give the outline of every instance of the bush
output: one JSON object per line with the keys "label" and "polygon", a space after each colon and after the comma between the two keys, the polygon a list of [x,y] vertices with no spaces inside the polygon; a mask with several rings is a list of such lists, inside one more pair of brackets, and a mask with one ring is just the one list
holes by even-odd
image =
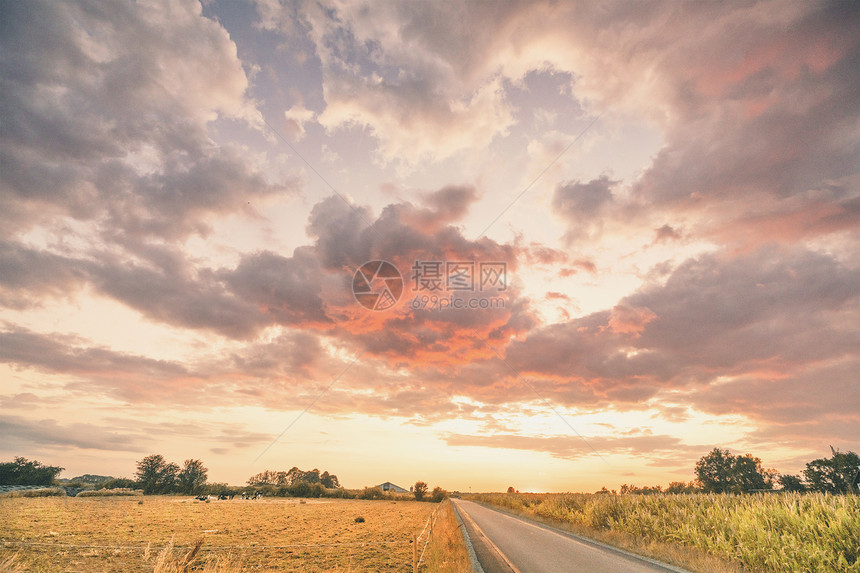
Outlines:
{"label": "bush", "polygon": [[377,500],[385,498],[382,490],[376,487],[365,487],[358,497],[361,499],[370,500]]}
{"label": "bush", "polygon": [[47,488],[31,489],[11,491],[0,495],[0,497],[15,498],[19,498],[23,497],[27,498],[36,497],[51,497],[56,496],[65,497],[67,492],[62,488],[55,487],[51,488]]}
{"label": "bush", "polygon": [[307,497],[319,498],[325,493],[325,489],[320,483],[310,483],[302,481],[294,484],[288,487],[287,491],[291,497],[302,497],[309,498]]}
{"label": "bush", "polygon": [[431,496],[431,501],[437,503],[443,501],[447,496],[447,492],[438,486],[433,489]]}
{"label": "bush", "polygon": [[134,480],[126,478],[113,478],[106,481],[99,485],[99,489],[135,489],[138,484]]}
{"label": "bush", "polygon": [[419,481],[414,484],[413,491],[414,496],[417,501],[422,501],[426,495],[428,486],[424,481]]}
{"label": "bush", "polygon": [[113,489],[87,490],[79,492],[75,497],[86,497],[119,496],[143,496],[143,490],[135,490],[123,488],[115,488]]}

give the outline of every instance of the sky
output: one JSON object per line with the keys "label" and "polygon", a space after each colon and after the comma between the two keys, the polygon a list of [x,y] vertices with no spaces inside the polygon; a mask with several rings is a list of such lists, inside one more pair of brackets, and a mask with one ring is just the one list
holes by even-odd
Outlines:
{"label": "sky", "polygon": [[860,452],[860,7],[844,2],[357,2],[145,0],[0,3],[0,457],[21,456],[64,467],[63,478],[87,473],[131,477],[137,460],[157,452],[172,461],[202,459],[212,481],[239,485],[263,469],[316,468],[335,473],[346,488],[425,481],[453,491],[581,491],[692,480],[695,462],[715,446],[758,456],[766,467],[793,474],[834,447]]}

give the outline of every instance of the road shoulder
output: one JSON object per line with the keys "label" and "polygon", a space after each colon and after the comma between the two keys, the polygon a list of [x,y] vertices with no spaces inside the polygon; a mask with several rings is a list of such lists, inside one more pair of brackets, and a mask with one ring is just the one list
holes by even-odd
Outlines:
{"label": "road shoulder", "polygon": [[[521,520],[529,525],[582,543],[596,548],[603,549],[630,560],[643,562],[661,568],[669,573],[692,573],[687,570],[677,566],[669,564],[638,554],[580,535],[540,522],[506,509],[476,501],[467,500],[480,506]],[[469,521],[467,512],[463,509],[463,514],[468,532],[471,536],[472,532],[469,528]],[[478,550],[478,544],[474,544],[476,552],[481,558],[481,554]],[[512,571],[509,565],[507,569],[498,569],[498,571]],[[507,565],[507,558],[503,558],[503,562]],[[494,556],[495,552],[491,551],[490,556]],[[477,535],[484,535],[478,530]],[[471,541],[475,543],[475,537]]]}

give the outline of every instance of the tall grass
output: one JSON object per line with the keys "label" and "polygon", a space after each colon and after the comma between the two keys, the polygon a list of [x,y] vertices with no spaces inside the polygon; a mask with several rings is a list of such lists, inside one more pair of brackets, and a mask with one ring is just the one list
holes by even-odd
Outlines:
{"label": "tall grass", "polygon": [[[204,573],[239,573],[243,569],[241,564],[233,555],[210,555],[206,557],[201,557],[201,549],[204,543],[204,539],[199,539],[194,546],[182,555],[176,555],[172,540],[165,545],[155,558],[153,565],[153,573],[186,573],[192,571]],[[148,550],[144,560],[150,559]]]}
{"label": "tall grass", "polygon": [[459,573],[471,571],[471,561],[450,500],[445,500],[439,508],[422,563],[419,571],[423,572],[444,573]]}
{"label": "tall grass", "polygon": [[860,497],[823,494],[795,494],[721,495],[709,494],[665,495],[537,494],[480,494],[473,497],[477,500],[556,521],[603,530],[624,532],[648,541],[679,543],[736,561],[752,572],[796,572],[800,571],[860,573]]}

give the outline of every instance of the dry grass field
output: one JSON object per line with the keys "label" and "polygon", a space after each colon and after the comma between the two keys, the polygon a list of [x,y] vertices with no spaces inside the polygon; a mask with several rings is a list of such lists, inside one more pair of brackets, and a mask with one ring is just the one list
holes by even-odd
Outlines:
{"label": "dry grass field", "polygon": [[204,540],[188,571],[274,570],[311,572],[412,571],[412,537],[419,533],[437,504],[410,501],[317,499],[302,500],[277,498],[202,502],[183,497],[149,496],[145,497],[29,498],[0,499],[0,563],[13,557],[21,570],[37,572],[92,572],[105,571],[154,572],[166,562],[181,562],[200,539]]}

